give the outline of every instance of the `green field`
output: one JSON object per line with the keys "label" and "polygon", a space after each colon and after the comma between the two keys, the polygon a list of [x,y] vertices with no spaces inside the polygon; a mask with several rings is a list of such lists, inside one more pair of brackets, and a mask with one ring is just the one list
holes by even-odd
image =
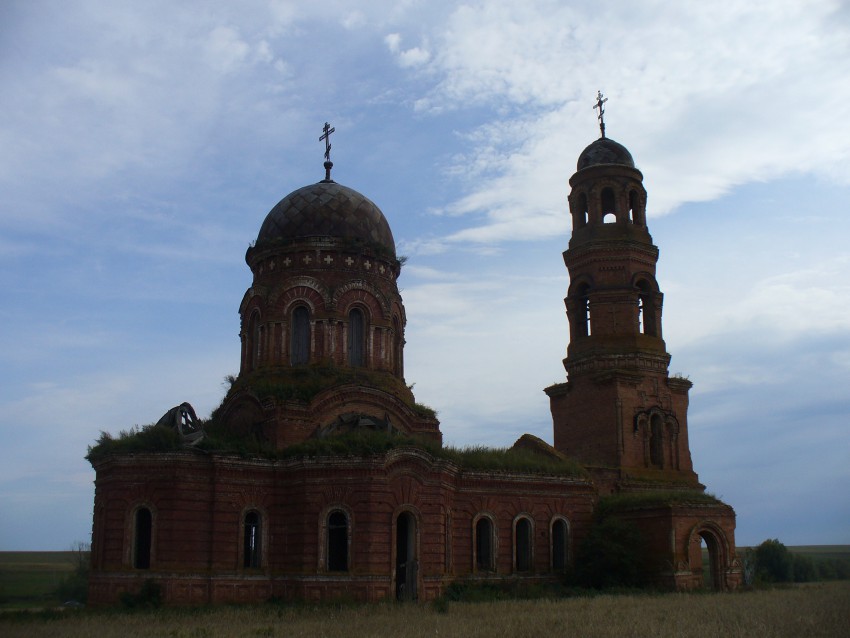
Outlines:
{"label": "green field", "polygon": [[55,552],[0,552],[0,609],[32,607],[54,606],[63,602],[57,599],[54,593],[61,581],[74,570],[76,553],[71,551]]}

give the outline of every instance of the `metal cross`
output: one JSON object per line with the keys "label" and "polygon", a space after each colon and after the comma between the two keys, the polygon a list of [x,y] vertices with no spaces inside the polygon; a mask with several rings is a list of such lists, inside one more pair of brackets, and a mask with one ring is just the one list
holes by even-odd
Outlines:
{"label": "metal cross", "polygon": [[604,108],[604,103],[608,101],[608,98],[603,98],[601,91],[598,91],[597,100],[593,108],[599,110],[598,116],[599,123],[600,125],[601,137],[605,138]]}
{"label": "metal cross", "polygon": [[324,134],[318,139],[325,142],[325,151],[324,156],[326,161],[330,161],[330,152],[331,148],[330,139],[330,135],[335,132],[335,128],[331,127],[330,124],[326,122],[323,128]]}

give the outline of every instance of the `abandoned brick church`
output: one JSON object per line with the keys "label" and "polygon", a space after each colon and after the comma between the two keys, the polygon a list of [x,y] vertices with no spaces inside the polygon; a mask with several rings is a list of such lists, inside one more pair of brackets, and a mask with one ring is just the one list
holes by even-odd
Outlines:
{"label": "abandoned brick church", "polygon": [[569,274],[566,308],[570,330],[565,381],[547,388],[553,421],[553,446],[526,434],[505,454],[521,456],[524,464],[491,467],[442,450],[439,423],[432,411],[416,403],[404,377],[405,309],[396,283],[401,268],[390,226],[380,209],[363,194],[332,181],[327,124],[325,179],[288,194],[269,212],[245,258],[254,278],[241,303],[241,373],[210,421],[202,425],[185,404],[136,438],[177,440],[177,444],[109,446],[103,439],[88,455],[96,472],[89,602],[109,605],[151,580],[159,584],[164,601],[175,605],[284,599],[431,600],[455,580],[539,582],[558,578],[572,567],[603,502],[611,515],[637,527],[645,543],[647,579],[657,587],[734,589],[742,579],[734,544],[735,514],[731,507],[705,495],[691,464],[687,421],[689,380],[668,375],[669,356],[662,335],[662,296],[655,275],[658,252],[647,229],[644,180],[627,149],[603,134],[580,154],[569,197],[572,234],[564,258]]}

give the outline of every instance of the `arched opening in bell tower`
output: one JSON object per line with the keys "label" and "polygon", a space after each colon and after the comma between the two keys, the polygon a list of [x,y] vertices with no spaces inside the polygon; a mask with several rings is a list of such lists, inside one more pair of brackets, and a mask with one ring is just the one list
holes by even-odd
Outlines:
{"label": "arched opening in bell tower", "polygon": [[579,286],[577,293],[577,305],[576,318],[577,322],[576,329],[576,336],[579,337],[591,336],[591,330],[590,297],[589,299],[590,285],[585,283]]}
{"label": "arched opening in bell tower", "polygon": [[640,199],[636,190],[631,190],[629,193],[629,217],[630,221],[639,226],[645,226],[646,224],[644,216],[644,212],[641,206]]}
{"label": "arched opening in bell tower", "polygon": [[574,207],[573,214],[573,229],[581,228],[587,224],[588,220],[588,201],[585,193],[580,193],[577,198],[577,202]]}
{"label": "arched opening in bell tower", "polygon": [[653,289],[647,281],[642,280],[637,283],[638,293],[638,329],[640,333],[650,336],[657,336],[657,322],[655,309]]}
{"label": "arched opening in bell tower", "polygon": [[601,191],[601,208],[603,223],[614,223],[617,221],[616,214],[616,202],[613,189],[606,187]]}
{"label": "arched opening in bell tower", "polygon": [[661,469],[664,464],[664,453],[663,430],[664,425],[662,418],[659,414],[653,414],[650,420],[650,464]]}

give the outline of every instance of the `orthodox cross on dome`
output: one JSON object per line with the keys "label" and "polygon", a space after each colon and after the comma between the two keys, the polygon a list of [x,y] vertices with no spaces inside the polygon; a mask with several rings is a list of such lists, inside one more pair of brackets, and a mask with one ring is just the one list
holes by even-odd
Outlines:
{"label": "orthodox cross on dome", "polygon": [[599,109],[598,117],[600,128],[602,138],[605,138],[604,107],[604,103],[608,101],[608,98],[603,98],[603,94],[598,90],[597,100],[593,107],[595,111],[595,109]]}
{"label": "orthodox cross on dome", "polygon": [[329,122],[325,122],[323,129],[323,135],[318,139],[325,142],[325,151],[324,155],[325,159],[324,166],[326,173],[325,180],[330,182],[330,172],[333,164],[330,160],[330,154],[331,148],[330,139],[330,135],[335,132],[335,128],[330,126]]}

